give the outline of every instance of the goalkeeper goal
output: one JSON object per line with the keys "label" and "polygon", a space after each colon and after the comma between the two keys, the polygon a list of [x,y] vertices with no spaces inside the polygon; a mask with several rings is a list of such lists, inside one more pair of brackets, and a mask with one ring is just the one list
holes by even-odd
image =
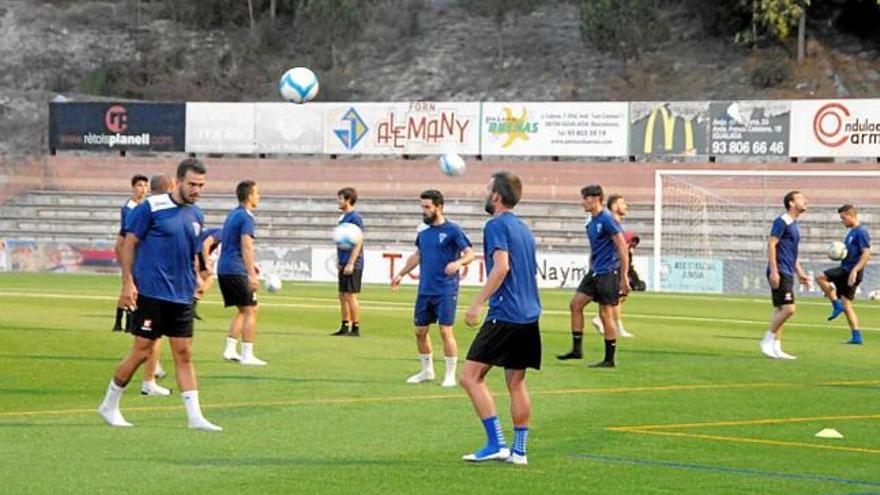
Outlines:
{"label": "goalkeeper goal", "polygon": [[[846,231],[837,214],[837,208],[846,203],[856,205],[861,220],[871,232],[875,219],[880,219],[880,171],[872,170],[702,170],[676,169],[655,171],[655,198],[653,226],[652,288],[661,291],[724,293],[766,293],[768,289],[765,272],[767,261],[767,238],[773,219],[784,213],[783,198],[790,190],[802,191],[807,201],[807,210],[799,219],[801,236],[798,259],[809,274],[826,269],[837,263],[828,259],[826,250],[830,242],[843,240]],[[880,279],[879,262],[868,264],[861,289],[866,291],[876,288]],[[818,287],[811,286],[808,291],[818,294]],[[880,239],[880,229],[875,238]]]}

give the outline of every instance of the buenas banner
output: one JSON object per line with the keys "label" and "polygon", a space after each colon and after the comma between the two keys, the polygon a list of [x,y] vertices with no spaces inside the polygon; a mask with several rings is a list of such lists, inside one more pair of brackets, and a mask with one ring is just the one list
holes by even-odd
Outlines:
{"label": "buenas banner", "polygon": [[791,102],[791,156],[840,157],[880,157],[880,100],[852,99],[850,100],[798,100]]}
{"label": "buenas banner", "polygon": [[328,154],[375,154],[388,155],[411,154],[441,154],[451,152],[467,155],[479,155],[479,122],[480,102],[390,102],[379,103],[328,104],[324,113],[324,152]]}
{"label": "buenas banner", "polygon": [[627,156],[628,104],[619,102],[597,103],[560,102],[556,103],[526,102],[482,103],[481,155],[559,156]]}

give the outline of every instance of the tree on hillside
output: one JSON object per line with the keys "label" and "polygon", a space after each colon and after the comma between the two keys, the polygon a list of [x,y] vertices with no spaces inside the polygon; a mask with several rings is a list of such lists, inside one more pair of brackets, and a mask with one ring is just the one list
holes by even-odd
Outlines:
{"label": "tree on hillside", "polygon": [[503,46],[504,34],[503,30],[505,21],[509,18],[516,19],[517,17],[527,15],[543,4],[546,0],[461,0],[460,5],[469,11],[477,15],[491,18],[496,28],[495,35],[498,53],[497,52],[499,66],[503,61]]}
{"label": "tree on hillside", "polygon": [[334,68],[338,65],[340,48],[357,39],[363,29],[363,2],[356,0],[301,0],[296,12],[294,23],[295,36],[306,46],[311,47],[318,56],[329,53],[329,68]]}
{"label": "tree on hillside", "polygon": [[661,9],[661,0],[580,0],[581,33],[582,39],[586,45],[618,58],[625,62],[640,61],[642,53],[652,50],[668,36],[668,29],[658,16]]}

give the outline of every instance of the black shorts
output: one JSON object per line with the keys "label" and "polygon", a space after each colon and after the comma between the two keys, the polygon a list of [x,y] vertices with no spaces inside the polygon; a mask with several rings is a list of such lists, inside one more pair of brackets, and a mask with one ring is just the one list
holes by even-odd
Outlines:
{"label": "black shorts", "polygon": [[858,273],[855,285],[851,286],[848,285],[848,278],[851,273],[838,266],[834,268],[824,271],[826,278],[835,285],[838,297],[845,297],[851,301],[855,299],[856,289],[862,280],[863,270]]}
{"label": "black shorts", "polygon": [[576,290],[586,295],[599,304],[615,306],[619,303],[620,295],[620,275],[618,269],[602,275],[595,275],[591,269],[583,278]]}
{"label": "black shorts", "polygon": [[470,347],[466,359],[495,366],[517,370],[529,368],[540,369],[542,352],[539,325],[537,321],[524,324],[504,322],[495,320],[487,320],[482,326]]}
{"label": "black shorts", "polygon": [[218,275],[218,281],[224,301],[224,307],[235,306],[239,307],[244,306],[257,306],[257,293],[251,290],[248,277],[247,275]]}
{"label": "black shorts", "polygon": [[[793,276],[780,273],[779,276],[780,279],[778,288],[773,289],[771,285],[771,295],[773,306],[778,307],[785,305],[795,304],[794,283]],[[768,276],[768,283],[769,281],[769,274]]]}
{"label": "black shorts", "polygon": [[359,293],[361,290],[361,282],[363,270],[362,268],[355,268],[351,275],[345,275],[341,267],[338,272],[338,292],[343,293]]}
{"label": "black shorts", "polygon": [[141,295],[137,297],[137,309],[132,313],[131,331],[133,335],[152,340],[158,339],[162,336],[188,338],[193,337],[193,318],[194,314],[192,304],[183,304],[170,302]]}

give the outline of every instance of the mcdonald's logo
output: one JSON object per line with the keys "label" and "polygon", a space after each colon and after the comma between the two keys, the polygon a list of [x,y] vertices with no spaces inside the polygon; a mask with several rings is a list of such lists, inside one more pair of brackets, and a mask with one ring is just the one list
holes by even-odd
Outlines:
{"label": "mcdonald's logo", "polygon": [[[661,117],[663,126],[663,145],[664,151],[669,152],[673,151],[675,134],[675,124],[676,116],[672,115],[666,105],[662,105],[652,110],[647,120],[644,137],[644,154],[652,154],[653,150],[654,129],[658,113]],[[684,147],[683,152],[687,154],[692,154],[695,152],[693,122],[682,117],[684,132]]]}

